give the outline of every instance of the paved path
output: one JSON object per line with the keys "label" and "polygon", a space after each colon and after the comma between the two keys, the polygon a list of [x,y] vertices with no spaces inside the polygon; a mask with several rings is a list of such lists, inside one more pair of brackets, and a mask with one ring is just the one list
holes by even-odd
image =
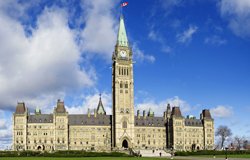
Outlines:
{"label": "paved path", "polygon": [[[184,156],[186,157],[179,156],[175,156],[174,159],[178,159],[189,160],[225,160],[225,158],[216,158],[210,157],[212,158],[200,157],[194,157]],[[228,158],[228,160],[249,160],[249,158]]]}

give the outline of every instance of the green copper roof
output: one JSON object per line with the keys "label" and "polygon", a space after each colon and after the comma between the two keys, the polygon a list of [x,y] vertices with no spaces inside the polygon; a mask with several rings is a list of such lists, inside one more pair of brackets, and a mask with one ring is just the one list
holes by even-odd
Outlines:
{"label": "green copper roof", "polygon": [[129,46],[127,37],[126,32],[124,21],[124,19],[122,15],[120,17],[119,32],[118,30],[117,45],[119,46],[123,46],[127,47]]}
{"label": "green copper roof", "polygon": [[151,109],[150,107],[148,114],[148,116],[154,116],[154,113]]}
{"label": "green copper roof", "polygon": [[99,103],[97,109],[97,114],[102,114],[106,115],[106,112],[102,103],[101,97],[100,95]]}
{"label": "green copper roof", "polygon": [[41,110],[37,107],[36,106],[35,113],[37,114],[41,114]]}

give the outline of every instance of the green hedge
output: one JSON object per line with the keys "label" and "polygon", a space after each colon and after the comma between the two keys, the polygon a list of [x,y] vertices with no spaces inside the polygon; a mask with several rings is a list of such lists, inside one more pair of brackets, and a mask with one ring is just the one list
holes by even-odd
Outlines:
{"label": "green hedge", "polygon": [[116,152],[96,152],[78,151],[58,151],[50,153],[51,152],[46,152],[28,151],[0,151],[0,157],[126,157],[130,156],[124,153]]}
{"label": "green hedge", "polygon": [[[221,151],[207,150],[203,150],[199,151],[195,151],[191,152],[187,151],[183,152],[185,151],[179,151],[175,152],[175,155],[178,156],[184,156],[199,155],[225,155],[226,153],[226,151],[225,150]],[[241,150],[237,151],[227,151],[227,153],[228,155],[233,154],[250,154],[250,151],[248,150]]]}

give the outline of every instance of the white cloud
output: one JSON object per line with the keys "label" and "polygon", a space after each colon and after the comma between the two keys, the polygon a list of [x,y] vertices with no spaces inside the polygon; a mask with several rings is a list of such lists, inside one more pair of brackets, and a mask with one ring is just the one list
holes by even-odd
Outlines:
{"label": "white cloud", "polygon": [[228,106],[218,105],[217,107],[210,109],[211,113],[213,117],[224,118],[226,118],[232,116],[233,112],[232,107]]}
{"label": "white cloud", "polygon": [[164,8],[167,13],[169,13],[173,7],[176,7],[181,5],[184,1],[182,0],[161,0],[160,2],[162,3],[160,3],[163,8]]}
{"label": "white cloud", "polygon": [[0,121],[0,129],[6,129],[7,128],[6,121],[6,120],[1,118]]}
{"label": "white cloud", "polygon": [[162,36],[158,33],[152,29],[151,29],[148,35],[148,38],[153,41],[158,42],[160,43],[161,47],[161,51],[167,53],[169,53],[173,50],[170,48],[171,47],[167,45],[166,42]]}
{"label": "white cloud", "polygon": [[115,6],[117,1],[114,2],[110,0],[109,1],[91,0],[85,0],[87,1],[83,1],[83,9],[86,10],[86,14],[84,17],[85,23],[85,27],[81,33],[82,43],[82,48],[84,51],[91,52],[99,54],[104,54],[103,58],[104,57],[108,59],[107,60],[111,61],[111,59],[112,53],[114,49],[114,45],[116,41],[117,32],[118,17],[116,21],[115,15],[112,12]]}
{"label": "white cloud", "polygon": [[[82,100],[83,102],[81,106],[74,106],[72,107],[68,106],[66,107],[68,112],[71,114],[87,114],[88,108],[93,114],[94,109],[97,109],[98,104],[99,100],[99,93],[96,92],[96,93],[92,95],[84,96]],[[101,98],[102,98],[102,102],[105,109],[106,113],[110,115],[112,110],[112,106],[111,102],[112,102],[111,94],[107,93],[102,93]]]}
{"label": "white cloud", "polygon": [[136,43],[135,43],[132,48],[133,48],[133,56],[135,61],[142,62],[146,61],[147,62],[153,63],[155,62],[155,58],[154,56],[149,54],[145,54],[137,45]]}
{"label": "white cloud", "polygon": [[222,0],[218,2],[218,5],[220,10],[221,16],[227,20],[229,24],[228,24],[230,29],[232,30],[235,35],[242,37],[249,37],[250,35],[250,1],[248,0]]}
{"label": "white cloud", "polygon": [[197,32],[198,28],[197,26],[190,25],[189,28],[182,33],[181,34],[177,34],[176,38],[177,36],[177,41],[181,43],[187,43],[191,41],[192,39],[193,34]]}
{"label": "white cloud", "polygon": [[157,34],[156,35],[155,31],[151,30],[148,35],[149,39],[153,40],[154,41],[161,41],[161,40]]}
{"label": "white cloud", "polygon": [[[7,112],[3,110],[0,109],[0,150],[2,149],[6,149],[8,146],[9,148],[12,141],[12,122],[11,117],[6,117],[5,115]],[[8,114],[10,114],[9,112]]]}
{"label": "white cloud", "polygon": [[227,40],[220,37],[221,36],[214,35],[206,38],[205,37],[204,43],[208,44],[217,45],[219,46],[220,45],[226,44],[227,42]]}
{"label": "white cloud", "polygon": [[38,18],[37,23],[37,27],[32,30],[32,35],[28,37],[26,35],[24,29],[20,22],[10,17],[2,12],[0,14],[0,49],[1,47],[0,54],[1,57],[0,62],[0,107],[14,106],[17,101],[24,100],[29,101],[40,100],[51,96],[55,97],[60,96],[67,91],[74,89],[91,86],[94,84],[94,77],[91,75],[95,75],[94,70],[88,71],[78,65],[81,60],[81,53],[75,41],[75,33],[68,27],[67,20],[67,15],[63,10],[56,8],[49,9],[45,9]]}
{"label": "white cloud", "polygon": [[140,110],[142,112],[144,110],[146,110],[147,113],[150,108],[155,112],[155,115],[159,116],[163,116],[164,111],[166,111],[167,104],[170,104],[173,108],[173,106],[177,106],[180,107],[181,111],[183,116],[185,116],[184,114],[190,111],[191,109],[190,105],[185,101],[181,99],[177,96],[174,97],[170,98],[169,98],[160,102],[156,103],[155,101],[151,100],[145,101],[147,102],[140,103],[136,105],[136,110]]}

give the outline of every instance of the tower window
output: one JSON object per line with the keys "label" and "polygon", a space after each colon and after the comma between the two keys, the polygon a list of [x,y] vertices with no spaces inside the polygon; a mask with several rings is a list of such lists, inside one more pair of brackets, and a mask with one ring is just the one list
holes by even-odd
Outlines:
{"label": "tower window", "polygon": [[125,121],[123,121],[123,126],[122,124],[123,128],[127,128],[127,122]]}
{"label": "tower window", "polygon": [[125,84],[125,88],[128,88],[128,84]]}
{"label": "tower window", "polygon": [[[120,83],[120,88],[123,88],[123,85],[124,84]],[[126,86],[126,85],[125,84],[125,86]]]}

